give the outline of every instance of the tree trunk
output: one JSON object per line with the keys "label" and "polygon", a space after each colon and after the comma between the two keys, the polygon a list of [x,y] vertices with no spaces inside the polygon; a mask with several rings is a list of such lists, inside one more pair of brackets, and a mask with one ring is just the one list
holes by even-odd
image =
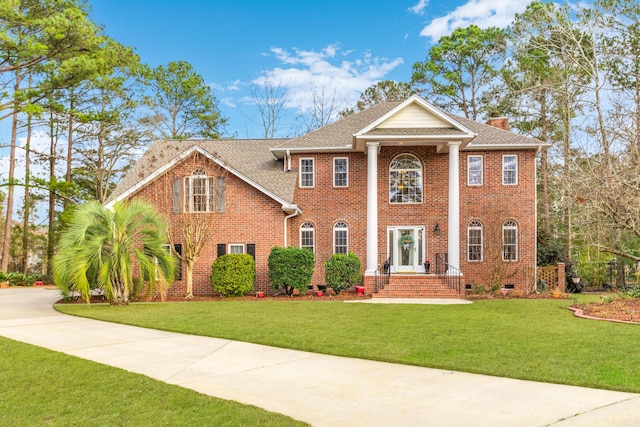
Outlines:
{"label": "tree trunk", "polygon": [[193,280],[194,260],[185,260],[186,278],[186,292],[184,298],[189,299],[193,298]]}
{"label": "tree trunk", "polygon": [[56,195],[53,186],[55,179],[56,153],[56,142],[54,132],[54,121],[53,112],[51,112],[49,125],[50,137],[49,170],[49,195],[48,218],[47,252],[47,264],[46,275],[50,280],[53,276],[53,259],[55,248],[55,211]]}
{"label": "tree trunk", "polygon": [[27,120],[27,136],[25,148],[25,171],[24,194],[24,204],[23,227],[23,236],[22,243],[23,247],[22,260],[23,273],[28,273],[29,235],[29,228],[31,204],[30,199],[30,153],[31,131],[31,116],[29,113]]}
{"label": "tree trunk", "polygon": [[[8,176],[8,185],[6,211],[6,218],[4,228],[4,235],[2,255],[2,261],[0,267],[0,271],[8,272],[11,244],[12,220],[13,214],[14,192],[15,165],[16,159],[17,135],[19,106],[19,102],[15,99],[13,111],[11,134],[10,158]],[[18,72],[16,72],[14,88],[14,94],[19,91],[22,78]]]}

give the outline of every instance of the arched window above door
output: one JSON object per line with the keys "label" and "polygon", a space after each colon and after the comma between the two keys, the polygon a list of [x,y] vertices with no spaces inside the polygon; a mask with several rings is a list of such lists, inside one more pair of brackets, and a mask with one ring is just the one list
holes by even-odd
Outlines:
{"label": "arched window above door", "polygon": [[416,156],[409,154],[401,154],[393,159],[390,164],[389,173],[389,193],[390,203],[397,204],[409,204],[422,203],[423,197],[422,164]]}

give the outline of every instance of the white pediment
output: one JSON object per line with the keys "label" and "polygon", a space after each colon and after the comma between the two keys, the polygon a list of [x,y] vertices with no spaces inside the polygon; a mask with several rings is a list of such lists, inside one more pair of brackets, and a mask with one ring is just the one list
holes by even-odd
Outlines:
{"label": "white pediment", "polygon": [[447,128],[451,127],[451,124],[446,122],[421,106],[414,103],[407,106],[382,122],[375,127],[378,128],[394,128],[398,129],[405,128]]}

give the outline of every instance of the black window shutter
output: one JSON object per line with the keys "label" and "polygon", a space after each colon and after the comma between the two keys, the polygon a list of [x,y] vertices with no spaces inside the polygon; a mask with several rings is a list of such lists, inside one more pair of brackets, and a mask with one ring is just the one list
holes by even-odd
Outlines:
{"label": "black window shutter", "polygon": [[173,196],[172,200],[173,204],[173,213],[180,213],[182,209],[181,208],[181,192],[182,180],[178,177],[173,177]]}
{"label": "black window shutter", "polygon": [[254,244],[247,244],[247,254],[251,255],[254,259],[255,262],[255,253],[256,245]]}
{"label": "black window shutter", "polygon": [[[176,265],[177,267],[174,275],[174,279],[180,281],[178,280],[182,280],[182,261],[180,257],[174,255],[176,260]],[[182,244],[174,244],[174,249],[177,254],[182,255]]]}
{"label": "black window shutter", "polygon": [[217,244],[217,256],[219,257],[226,254],[226,244],[219,244],[221,243]]}

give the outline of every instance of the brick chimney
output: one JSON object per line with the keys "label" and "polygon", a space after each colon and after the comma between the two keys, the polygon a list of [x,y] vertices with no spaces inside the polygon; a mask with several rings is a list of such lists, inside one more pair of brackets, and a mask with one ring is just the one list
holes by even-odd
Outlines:
{"label": "brick chimney", "polygon": [[500,117],[498,113],[496,112],[492,112],[489,119],[486,123],[487,124],[494,127],[508,131],[509,129],[509,119],[505,117]]}

